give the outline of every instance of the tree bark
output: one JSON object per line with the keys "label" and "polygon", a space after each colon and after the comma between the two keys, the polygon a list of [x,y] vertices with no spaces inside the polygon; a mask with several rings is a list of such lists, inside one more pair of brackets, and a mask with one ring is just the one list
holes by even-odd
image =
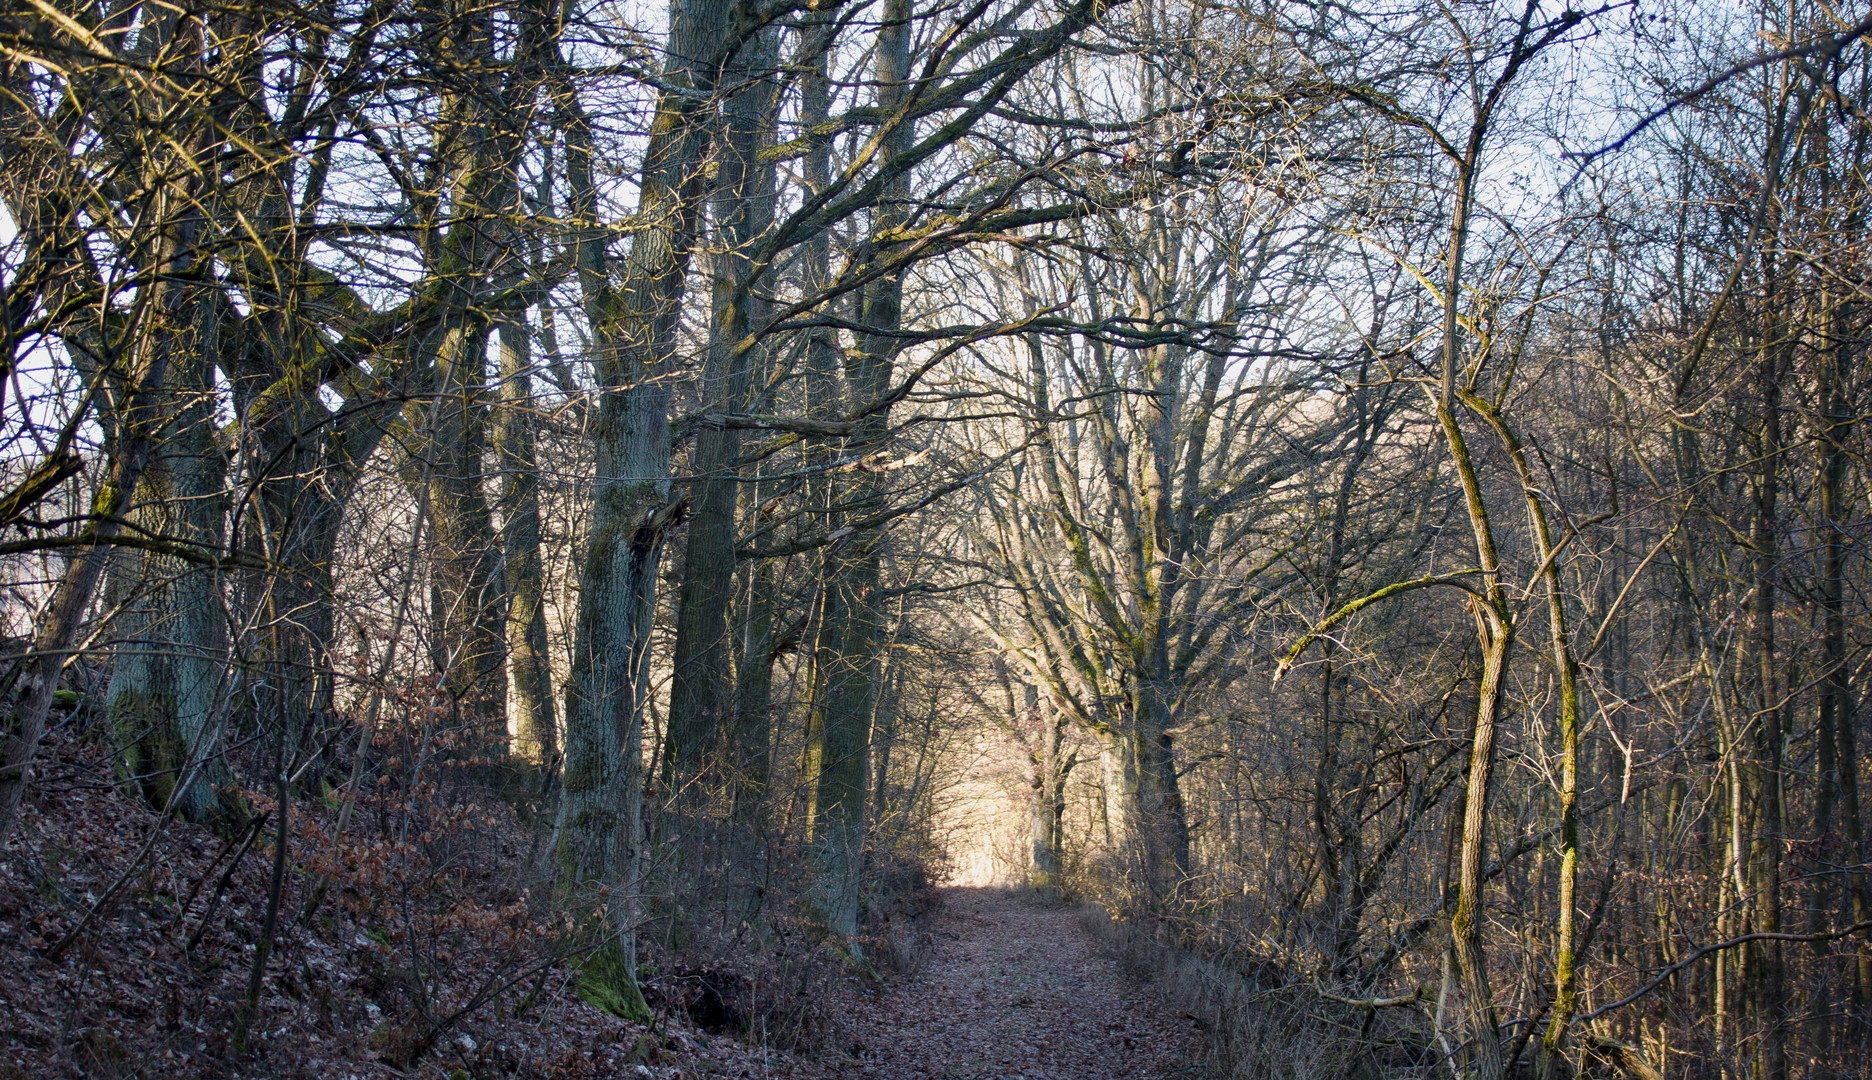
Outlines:
{"label": "tree bark", "polygon": [[[691,466],[695,477],[679,597],[669,719],[668,769],[671,793],[682,805],[699,806],[707,799],[705,776],[731,759],[733,703],[732,637],[727,619],[734,595],[735,515],[743,484],[731,465],[740,450],[739,433],[731,427],[704,427],[696,436]],[[772,35],[763,33],[725,78],[744,85],[725,102],[714,201],[715,228],[711,254],[712,283],[709,346],[702,376],[703,411],[732,414],[745,408],[758,351],[744,346],[764,304],[754,296],[749,250],[769,227],[774,193],[773,166],[758,162],[772,93],[765,71],[773,66]],[[706,782],[728,797],[732,783]]]}
{"label": "tree bark", "polygon": [[[882,527],[861,530],[827,549],[816,705],[821,747],[812,826],[817,878],[814,903],[827,928],[846,939],[854,951],[865,836],[867,749],[875,700],[877,612],[875,595],[880,585]],[[846,356],[845,379],[851,401],[878,401],[891,383],[902,317],[903,270],[893,269],[880,274],[862,294],[858,348]],[[896,117],[909,97],[910,0],[884,0],[873,69],[878,107],[886,118]],[[909,175],[904,171],[887,185],[876,209],[872,235],[880,255],[887,256],[894,246],[891,233],[908,221]],[[881,450],[888,427],[888,410],[878,410],[863,420],[844,448],[848,454],[861,456]],[[881,166],[887,169],[913,145],[915,127],[907,120],[887,119]],[[862,471],[838,498],[846,510],[864,510],[876,500],[879,481]]]}
{"label": "tree bark", "polygon": [[[1750,538],[1754,553],[1752,572],[1754,589],[1750,633],[1753,652],[1758,727],[1756,736],[1759,816],[1750,858],[1756,873],[1754,903],[1756,930],[1774,934],[1781,931],[1783,837],[1785,833],[1782,793],[1783,713],[1776,653],[1774,621],[1779,557],[1778,484],[1782,450],[1781,377],[1784,349],[1775,332],[1759,351],[1758,385],[1762,407],[1758,452],[1761,467],[1756,486],[1756,515]],[[1770,940],[1756,944],[1755,1005],[1762,1027],[1756,1062],[1763,1080],[1786,1080],[1788,1066],[1786,1049],[1788,1012],[1784,991],[1783,944]]]}
{"label": "tree bark", "polygon": [[705,65],[727,36],[729,4],[724,0],[679,0],[674,4],[664,77],[671,85],[660,92],[645,154],[637,211],[646,225],[634,233],[620,286],[613,286],[606,240],[598,216],[592,125],[563,77],[557,88],[567,127],[567,176],[576,228],[576,267],[595,350],[595,370],[600,393],[594,428],[596,473],[567,698],[564,804],[557,856],[557,884],[565,893],[606,886],[611,989],[621,1012],[647,1016],[635,976],[643,867],[643,710],[648,688],[647,658],[658,569],[665,534],[683,510],[671,497],[670,372],[684,279],[695,232],[704,135],[694,102],[714,88],[716,73]]}
{"label": "tree bark", "polygon": [[[105,697],[127,777],[135,778],[146,800],[157,810],[172,806],[190,822],[207,823],[221,803],[232,778],[222,753],[221,732],[228,686],[227,635],[219,572],[165,553],[148,552],[120,558],[113,573],[125,572],[134,595],[113,629],[121,644]],[[212,380],[208,369],[216,305],[200,303],[196,330],[179,367],[174,405],[175,426],[142,474],[131,513],[141,531],[195,547],[212,559],[225,547],[226,459],[213,424]]]}
{"label": "tree bark", "polygon": [[523,311],[513,311],[500,323],[500,407],[495,411],[492,425],[493,447],[500,474],[502,573],[506,596],[506,636],[512,711],[515,719],[515,753],[537,766],[542,783],[555,771],[559,755],[545,614],[536,429],[530,330]]}
{"label": "tree bark", "polygon": [[487,348],[491,317],[485,296],[499,253],[494,222],[512,209],[515,193],[511,147],[518,140],[500,137],[512,110],[504,97],[494,56],[492,8],[474,7],[450,12],[447,32],[438,34],[458,74],[440,108],[437,139],[451,149],[449,222],[430,272],[441,292],[441,315],[417,347],[426,352],[436,377],[430,431],[431,613],[436,632],[433,660],[468,738],[467,753],[504,756],[509,748],[507,725],[506,621],[502,602],[501,555],[484,481],[488,423]]}

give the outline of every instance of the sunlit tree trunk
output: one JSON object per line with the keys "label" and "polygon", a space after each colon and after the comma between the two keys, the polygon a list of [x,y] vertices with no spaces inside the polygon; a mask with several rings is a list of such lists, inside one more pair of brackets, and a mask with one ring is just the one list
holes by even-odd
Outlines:
{"label": "sunlit tree trunk", "polygon": [[1467,1003],[1472,1069],[1477,1078],[1502,1075],[1502,1050],[1483,935],[1485,867],[1502,687],[1515,631],[1508,610],[1493,527],[1480,480],[1456,414],[1456,379],[1464,358],[1459,336],[1463,263],[1469,228],[1474,162],[1456,162],[1457,183],[1444,267],[1441,377],[1430,401],[1461,484],[1484,592],[1470,603],[1483,653],[1463,810],[1456,903],[1451,916],[1451,949]]}
{"label": "sunlit tree trunk", "polygon": [[546,624],[540,510],[531,334],[523,311],[510,311],[500,324],[500,406],[492,415],[492,444],[500,472],[502,579],[506,596],[506,636],[516,754],[540,767],[542,778],[554,769],[559,755]]}
{"label": "sunlit tree trunk", "polygon": [[1541,1072],[1549,1076],[1564,1075],[1565,1065],[1561,1055],[1577,1002],[1577,882],[1580,838],[1578,821],[1580,712],[1577,663],[1572,649],[1561,557],[1537,481],[1520,438],[1498,407],[1474,395],[1464,394],[1464,403],[1494,430],[1519,480],[1540,567],[1548,617],[1549,647],[1559,691],[1559,724],[1561,737],[1560,808],[1560,856],[1552,1016],[1543,1040]]}
{"label": "sunlit tree trunk", "polygon": [[[803,358],[804,410],[808,419],[829,421],[839,419],[845,403],[839,380],[839,333],[831,327],[819,326],[808,329]],[[797,64],[806,69],[801,88],[802,127],[813,132],[827,122],[832,99],[827,56],[835,40],[835,25],[823,19],[802,37]],[[832,481],[828,474],[837,452],[837,442],[832,436],[808,435],[801,454],[808,474],[805,485],[807,506],[825,518],[825,528],[831,529]],[[799,816],[810,830],[816,817],[817,784],[823,753],[823,711],[813,706],[807,712],[802,741],[801,766],[797,797]],[[829,630],[823,618],[830,577],[830,550],[823,548],[811,555],[818,590],[811,600],[805,641],[809,643],[810,678],[816,703],[821,685],[820,644]],[[822,229],[804,241],[801,289],[822,290],[832,284],[831,235]],[[831,183],[831,139],[817,137],[802,161],[803,186],[807,195],[820,196]]]}
{"label": "sunlit tree trunk", "polygon": [[1031,885],[1048,898],[1058,895],[1064,868],[1064,820],[1068,777],[1075,763],[1065,752],[1068,716],[1049,701],[1043,704],[1036,687],[1029,684],[1026,688],[1026,706],[1029,718],[1038,724],[1036,735],[1037,746],[1032,754],[1031,869]]}

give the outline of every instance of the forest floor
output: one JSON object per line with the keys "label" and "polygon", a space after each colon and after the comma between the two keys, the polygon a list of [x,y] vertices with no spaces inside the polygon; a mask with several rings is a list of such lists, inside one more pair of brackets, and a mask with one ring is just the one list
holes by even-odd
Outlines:
{"label": "forest floor", "polygon": [[[267,966],[246,1054],[234,1053],[230,1037],[247,992],[271,869],[266,838],[248,848],[183,822],[161,827],[147,806],[112,783],[104,752],[55,731],[48,740],[19,827],[0,850],[0,1080],[697,1080],[708,1076],[774,1080],[1155,1080],[1194,1076],[1200,1055],[1195,1027],[1103,955],[1076,908],[1044,905],[1005,890],[950,888],[930,907],[879,928],[878,943],[893,942],[884,980],[828,965],[812,970],[821,1026],[810,1052],[784,1052],[719,1034],[661,1003],[654,1027],[628,1023],[580,1001],[571,965],[550,959],[551,927],[528,920],[525,888],[549,889],[528,851],[535,835],[498,802],[460,804],[446,791],[455,838],[472,838],[473,847],[445,850],[446,866],[374,886],[365,876],[387,857],[347,852],[324,904],[307,901],[319,855],[329,850],[334,810],[316,798],[294,804],[294,863],[283,899],[279,946]],[[95,907],[95,922],[56,963],[43,954]],[[395,916],[419,900],[442,915]]]}
{"label": "forest floor", "polygon": [[1152,989],[1129,980],[1114,959],[1101,954],[1073,908],[1039,903],[1000,889],[949,888],[930,929],[931,955],[917,976],[885,984],[872,1007],[856,1009],[851,1021],[856,1062],[827,1070],[831,1076],[908,1080],[1151,1080],[1197,1075],[1199,1055],[1193,1021],[1174,1013]]}

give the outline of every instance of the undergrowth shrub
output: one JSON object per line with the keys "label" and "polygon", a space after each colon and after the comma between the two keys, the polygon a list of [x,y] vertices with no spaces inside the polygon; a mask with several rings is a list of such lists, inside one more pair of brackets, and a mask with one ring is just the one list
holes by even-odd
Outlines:
{"label": "undergrowth shrub", "polygon": [[525,855],[531,832],[496,794],[464,779],[475,761],[454,770],[434,766],[397,775],[387,772],[359,801],[359,822],[334,841],[329,812],[298,818],[308,889],[300,904],[300,919],[318,919],[334,931],[333,917],[350,926],[368,997],[384,1011],[372,1039],[382,1059],[404,1068],[420,1059],[461,1020],[484,1010],[496,1014],[527,1010],[536,996],[539,976],[576,952],[580,927],[550,904],[551,882]]}
{"label": "undergrowth shrub", "polygon": [[684,1015],[706,1031],[739,1036],[756,1045],[804,1052],[823,1050],[840,1029],[841,983],[917,975],[926,965],[934,943],[926,922],[941,898],[937,885],[949,871],[946,853],[922,828],[897,828],[867,844],[860,893],[858,934],[849,942],[829,935],[810,909],[816,883],[812,847],[797,830],[762,829],[759,817],[731,817],[724,800],[694,794],[665,802],[651,817],[649,874],[640,955],[644,962],[645,994],[655,1008]]}
{"label": "undergrowth shrub", "polygon": [[1396,1010],[1365,1010],[1327,999],[1299,980],[1251,978],[1228,964],[1173,943],[1162,924],[1112,918],[1102,907],[1083,905],[1079,923],[1132,978],[1153,984],[1174,1007],[1198,1021],[1204,1038],[1209,1075],[1226,1080],[1424,1080],[1435,1075],[1437,1060],[1418,1025]]}

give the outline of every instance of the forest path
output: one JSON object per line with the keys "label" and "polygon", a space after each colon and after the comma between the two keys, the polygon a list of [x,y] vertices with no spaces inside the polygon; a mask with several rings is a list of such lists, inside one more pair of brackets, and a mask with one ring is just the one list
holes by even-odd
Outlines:
{"label": "forest path", "polygon": [[998,889],[949,888],[933,923],[933,952],[919,976],[889,985],[874,1007],[852,1020],[859,1056],[840,1075],[893,1080],[1139,1080],[1195,1076],[1196,1044],[1192,1022],[1171,1011],[1156,993],[1127,979],[1116,961],[1101,954],[1071,908],[1041,905]]}

